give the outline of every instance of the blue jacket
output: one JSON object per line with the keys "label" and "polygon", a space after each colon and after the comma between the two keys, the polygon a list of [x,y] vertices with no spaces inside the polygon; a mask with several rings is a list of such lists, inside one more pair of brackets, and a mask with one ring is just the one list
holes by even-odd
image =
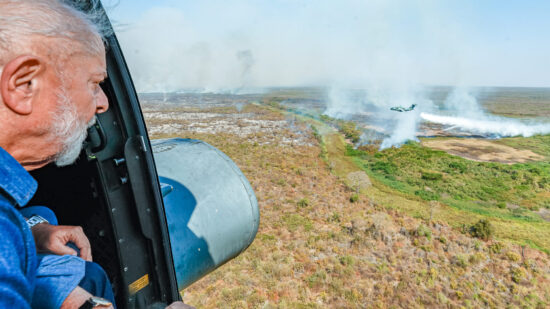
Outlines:
{"label": "blue jacket", "polygon": [[26,205],[34,194],[37,188],[37,183],[21,165],[4,150],[0,146],[0,308],[30,308],[35,283],[36,271],[36,251],[33,236],[25,220],[16,208]]}

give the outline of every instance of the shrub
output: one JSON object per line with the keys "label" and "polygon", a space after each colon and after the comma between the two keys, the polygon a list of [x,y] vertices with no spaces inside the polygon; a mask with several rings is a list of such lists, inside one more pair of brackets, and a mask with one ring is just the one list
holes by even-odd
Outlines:
{"label": "shrub", "polygon": [[327,115],[323,114],[321,115],[320,116],[320,120],[324,121],[325,122],[329,123],[335,120],[335,119]]}
{"label": "shrub", "polygon": [[258,238],[262,241],[264,242],[271,243],[276,242],[276,237],[272,235],[268,234],[260,234]]}
{"label": "shrub", "polygon": [[422,224],[420,225],[419,225],[414,234],[419,237],[425,237],[429,240],[431,240],[432,233],[430,228]]}
{"label": "shrub", "polygon": [[458,266],[464,268],[468,266],[468,262],[469,258],[468,259],[467,255],[461,254],[457,255],[453,258],[453,263]]}
{"label": "shrub", "polygon": [[351,203],[354,203],[358,201],[359,200],[359,196],[358,194],[354,194],[349,198],[351,199],[349,199]]}
{"label": "shrub", "polygon": [[414,194],[427,201],[439,200],[440,198],[439,194],[434,192],[431,192],[423,190],[418,190],[414,192],[416,193]]}
{"label": "shrub", "polygon": [[341,256],[339,259],[339,261],[342,265],[347,266],[353,266],[355,263],[355,261],[353,257],[349,255],[345,255],[347,256]]}
{"label": "shrub", "polygon": [[302,226],[306,232],[312,230],[313,226],[313,223],[307,218],[303,217],[298,214],[289,214],[291,215],[286,215],[282,218],[288,230],[292,232],[296,231],[300,226]]}
{"label": "shrub", "polygon": [[348,156],[360,156],[364,154],[365,153],[363,150],[357,149],[352,146],[348,144],[346,146],[346,150],[345,155]]}
{"label": "shrub", "polygon": [[306,280],[309,286],[309,287],[313,288],[322,286],[327,278],[327,274],[325,271],[321,270],[322,271],[318,271],[307,278]]}
{"label": "shrub", "polygon": [[361,131],[358,130],[355,123],[350,121],[349,122],[345,121],[343,121],[339,123],[340,132],[344,134],[346,138],[350,139],[353,143],[355,143],[359,142],[361,134]]}
{"label": "shrub", "polygon": [[494,228],[493,227],[489,221],[485,219],[481,219],[475,224],[471,226],[469,231],[472,236],[475,237],[485,240],[489,239],[493,236],[494,232]]}
{"label": "shrub", "polygon": [[371,166],[371,170],[374,171],[380,171],[387,175],[392,174],[397,170],[397,166],[391,162],[377,161]]}
{"label": "shrub", "polygon": [[310,203],[308,199],[307,198],[304,198],[300,199],[297,203],[297,205],[300,207],[307,207],[309,204]]}
{"label": "shrub", "polygon": [[513,281],[516,283],[520,283],[526,276],[527,275],[525,270],[521,267],[512,267],[510,274],[511,273],[512,282]]}
{"label": "shrub", "polygon": [[281,102],[275,101],[271,101],[266,104],[274,108],[279,109],[283,109],[283,106],[279,103]]}
{"label": "shrub", "polygon": [[485,260],[486,259],[484,255],[482,253],[478,252],[470,256],[468,261],[472,264],[477,264]]}
{"label": "shrub", "polygon": [[507,251],[506,254],[507,259],[514,262],[518,262],[521,258],[521,257],[518,253],[511,251]]}
{"label": "shrub", "polygon": [[474,247],[477,251],[481,250],[481,245],[482,245],[480,241],[476,240],[474,242]]}
{"label": "shrub", "polygon": [[333,212],[333,214],[328,218],[328,222],[340,222],[340,216],[337,212]]}
{"label": "shrub", "polygon": [[491,244],[488,249],[489,249],[489,252],[497,254],[501,252],[503,248],[503,245],[501,243],[497,242],[496,242],[492,244]]}
{"label": "shrub", "polygon": [[452,162],[447,165],[451,168],[456,170],[460,172],[460,173],[464,173],[467,169],[466,165],[464,163],[458,162]]}
{"label": "shrub", "polygon": [[322,136],[321,136],[317,127],[313,125],[311,125],[311,127],[313,134],[314,138],[320,143],[322,142]]}
{"label": "shrub", "polygon": [[422,172],[422,174],[421,178],[425,180],[435,181],[440,180],[442,179],[442,175],[441,173],[431,172]]}

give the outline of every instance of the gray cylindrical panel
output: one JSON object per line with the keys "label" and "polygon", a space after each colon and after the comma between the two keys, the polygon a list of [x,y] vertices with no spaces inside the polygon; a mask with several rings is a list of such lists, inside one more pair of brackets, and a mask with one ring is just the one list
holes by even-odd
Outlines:
{"label": "gray cylindrical panel", "polygon": [[232,160],[220,151],[207,143],[197,140],[175,138],[177,139],[151,140],[157,171],[163,192],[163,198],[179,289],[183,289],[243,251],[252,243],[259,226],[259,211],[257,201],[249,182]]}

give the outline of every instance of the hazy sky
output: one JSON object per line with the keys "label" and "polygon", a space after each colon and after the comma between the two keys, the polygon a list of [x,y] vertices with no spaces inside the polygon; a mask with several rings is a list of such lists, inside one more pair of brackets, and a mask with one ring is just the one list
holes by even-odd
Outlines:
{"label": "hazy sky", "polygon": [[368,84],[387,84],[409,86],[418,84],[472,86],[550,86],[550,1],[459,0],[453,1],[354,1],[350,0],[328,1],[278,0],[219,1],[215,0],[187,1],[103,0],[117,29],[117,34],[139,91],[168,91],[194,87],[205,87],[209,89],[274,86],[297,86],[332,85],[358,87]]}

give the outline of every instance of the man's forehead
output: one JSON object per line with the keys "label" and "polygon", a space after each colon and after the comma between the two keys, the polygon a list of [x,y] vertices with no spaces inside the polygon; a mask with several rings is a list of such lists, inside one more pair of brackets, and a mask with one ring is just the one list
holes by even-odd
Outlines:
{"label": "man's forehead", "polygon": [[105,77],[107,76],[106,67],[106,62],[105,55],[99,55],[81,54],[76,57],[72,57],[72,63],[74,66],[83,68],[87,71],[94,75],[101,75]]}

